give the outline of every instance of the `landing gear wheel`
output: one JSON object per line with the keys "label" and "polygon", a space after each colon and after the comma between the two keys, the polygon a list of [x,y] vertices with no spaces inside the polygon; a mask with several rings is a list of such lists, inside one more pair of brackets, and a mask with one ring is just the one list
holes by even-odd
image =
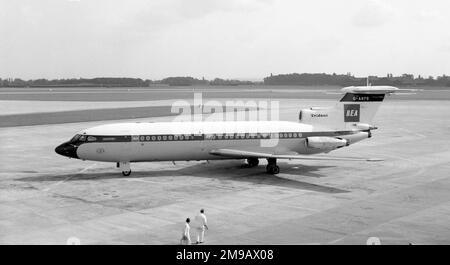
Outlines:
{"label": "landing gear wheel", "polygon": [[267,173],[272,174],[274,175],[279,173],[280,171],[280,170],[279,166],[271,164],[270,164],[266,166],[266,169]]}
{"label": "landing gear wheel", "polygon": [[131,170],[127,171],[122,171],[122,175],[125,176],[129,176],[131,174]]}
{"label": "landing gear wheel", "polygon": [[255,167],[259,165],[259,159],[257,158],[248,158],[247,161],[248,166],[251,167]]}
{"label": "landing gear wheel", "polygon": [[269,158],[268,160],[267,158],[268,164],[266,167],[266,169],[267,173],[272,174],[274,175],[279,173],[280,171],[279,167],[276,164],[276,159],[272,158]]}
{"label": "landing gear wheel", "polygon": [[276,174],[280,173],[280,170],[279,166],[275,165],[272,170],[272,174]]}

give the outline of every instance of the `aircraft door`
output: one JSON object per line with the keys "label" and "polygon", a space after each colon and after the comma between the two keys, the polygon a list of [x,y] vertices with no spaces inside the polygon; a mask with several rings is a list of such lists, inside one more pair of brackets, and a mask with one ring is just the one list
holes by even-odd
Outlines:
{"label": "aircraft door", "polygon": [[194,134],[194,140],[198,141],[199,146],[201,154],[202,153],[203,153],[205,149],[205,137],[203,133],[203,129],[201,128],[197,130],[196,134]]}
{"label": "aircraft door", "polygon": [[[142,148],[144,145],[143,140],[146,140],[143,138],[141,140],[140,136],[141,137],[140,135],[131,135],[131,143],[128,145],[127,150],[130,154],[131,160],[138,160],[136,159],[137,157],[135,156],[140,156],[141,152],[142,152]],[[141,136],[143,137],[145,136]]]}

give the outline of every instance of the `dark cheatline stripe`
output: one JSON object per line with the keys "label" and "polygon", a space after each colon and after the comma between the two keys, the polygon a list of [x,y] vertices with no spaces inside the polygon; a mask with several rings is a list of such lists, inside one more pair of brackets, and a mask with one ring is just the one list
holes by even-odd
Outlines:
{"label": "dark cheatline stripe", "polygon": [[385,94],[374,94],[356,93],[346,93],[342,99],[339,101],[344,102],[380,102],[384,100]]}
{"label": "dark cheatline stripe", "polygon": [[[92,136],[96,138],[95,142],[131,142],[131,136],[127,135],[122,136],[123,135],[119,136]],[[89,137],[87,139],[89,142]]]}
{"label": "dark cheatline stripe", "polygon": [[212,141],[219,140],[217,141],[236,140],[249,140],[272,139],[299,139],[316,136],[325,137],[335,137],[357,133],[360,131],[329,131],[327,132],[293,132],[271,133],[267,133],[251,134],[247,133],[223,134],[179,134],[175,135],[171,134],[157,135],[132,135],[134,136],[126,135],[110,136],[88,135],[84,135],[84,138],[80,138],[75,141],[72,141],[71,144],[78,145],[86,143],[92,143],[123,142],[144,142],[189,141]]}

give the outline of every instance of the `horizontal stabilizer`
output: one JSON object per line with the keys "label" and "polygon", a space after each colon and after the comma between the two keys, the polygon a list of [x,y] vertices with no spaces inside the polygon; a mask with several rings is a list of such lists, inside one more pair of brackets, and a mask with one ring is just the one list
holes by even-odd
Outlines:
{"label": "horizontal stabilizer", "polygon": [[352,93],[373,94],[387,94],[396,93],[404,91],[412,92],[421,91],[421,89],[401,89],[396,87],[390,86],[348,86],[350,87],[345,87],[341,89],[341,92],[348,93]]}

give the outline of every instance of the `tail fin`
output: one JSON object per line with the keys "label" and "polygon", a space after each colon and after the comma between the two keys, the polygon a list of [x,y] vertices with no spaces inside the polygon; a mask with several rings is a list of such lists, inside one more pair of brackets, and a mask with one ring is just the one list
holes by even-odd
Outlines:
{"label": "tail fin", "polygon": [[374,117],[386,95],[392,93],[396,92],[399,88],[388,86],[368,86],[364,87],[347,87],[342,89],[345,94],[336,106],[338,110],[342,110],[343,120],[346,125],[350,123],[352,125],[359,123],[364,124],[371,124]]}
{"label": "tail fin", "polygon": [[390,94],[399,91],[400,89],[390,86],[354,86],[343,88],[341,91],[345,93],[341,100],[337,103],[335,107],[329,108],[314,108],[303,110],[301,112],[301,122],[311,124],[320,127],[326,127],[330,129],[351,129],[358,128],[363,130],[367,130],[371,128],[372,121],[386,94]]}

